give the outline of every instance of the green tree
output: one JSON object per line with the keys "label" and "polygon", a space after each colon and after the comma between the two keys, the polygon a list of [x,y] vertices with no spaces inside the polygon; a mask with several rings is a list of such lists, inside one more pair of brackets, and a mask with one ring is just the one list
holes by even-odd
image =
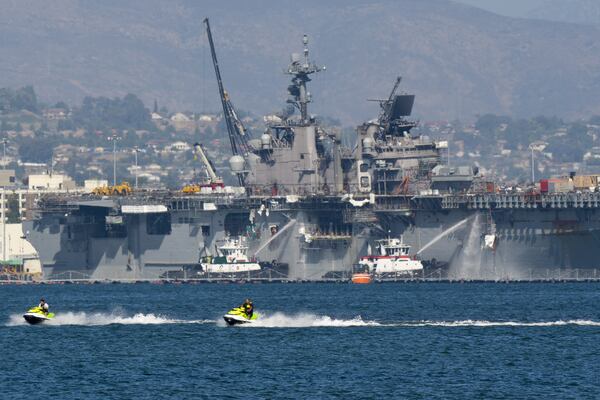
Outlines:
{"label": "green tree", "polygon": [[73,119],[75,126],[84,128],[90,131],[96,131],[101,130],[109,133],[111,129],[116,129],[120,131],[128,129],[141,130],[154,130],[155,127],[151,120],[150,113],[144,106],[143,102],[133,94],[128,94],[123,99],[117,98],[111,99],[104,97],[86,97],[83,101],[82,106],[74,111],[73,115]]}
{"label": "green tree", "polygon": [[58,102],[54,104],[53,108],[56,108],[68,110],[69,108],[67,104],[63,101],[58,101]]}
{"label": "green tree", "polygon": [[49,163],[52,158],[54,147],[58,144],[55,137],[46,137],[42,135],[34,138],[26,137],[20,138],[19,147],[19,155],[22,161],[26,162]]}
{"label": "green tree", "polygon": [[27,110],[36,113],[39,111],[39,106],[35,92],[32,86],[27,86],[16,90],[16,91],[9,88],[4,88],[0,89],[0,111],[4,111],[7,112],[12,111]]}
{"label": "green tree", "polygon": [[70,130],[74,130],[76,129],[75,125],[72,120],[68,119],[64,120],[59,120],[57,125],[57,129],[60,131]]}
{"label": "green tree", "polygon": [[10,194],[7,199],[7,214],[6,212],[7,223],[12,224],[21,222],[21,218],[19,210],[19,200],[17,194]]}
{"label": "green tree", "polygon": [[39,107],[36,94],[32,86],[26,86],[21,88],[16,91],[15,96],[13,103],[13,110],[27,110],[36,113],[39,111]]}
{"label": "green tree", "polygon": [[513,121],[510,117],[504,116],[499,116],[491,114],[486,114],[477,118],[477,122],[476,120],[475,128],[480,131],[482,135],[487,136],[486,134],[492,134],[499,128],[501,124],[508,124]]}

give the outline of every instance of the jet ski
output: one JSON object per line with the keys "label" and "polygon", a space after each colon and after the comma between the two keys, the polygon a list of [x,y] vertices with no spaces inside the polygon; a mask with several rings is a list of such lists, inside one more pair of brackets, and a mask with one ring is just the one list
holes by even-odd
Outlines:
{"label": "jet ski", "polygon": [[30,324],[38,324],[50,320],[54,317],[54,313],[45,314],[41,308],[36,306],[29,309],[23,316],[26,321]]}
{"label": "jet ski", "polygon": [[234,325],[252,323],[258,319],[259,315],[257,312],[253,312],[252,316],[249,318],[242,307],[236,307],[231,310],[226,314],[223,317],[226,323],[231,326]]}

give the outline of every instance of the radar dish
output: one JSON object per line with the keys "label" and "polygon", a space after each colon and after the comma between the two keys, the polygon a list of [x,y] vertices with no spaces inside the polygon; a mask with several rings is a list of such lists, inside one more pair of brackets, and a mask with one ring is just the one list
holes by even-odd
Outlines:
{"label": "radar dish", "polygon": [[395,120],[405,116],[410,116],[412,111],[415,95],[395,95],[390,111],[390,120]]}

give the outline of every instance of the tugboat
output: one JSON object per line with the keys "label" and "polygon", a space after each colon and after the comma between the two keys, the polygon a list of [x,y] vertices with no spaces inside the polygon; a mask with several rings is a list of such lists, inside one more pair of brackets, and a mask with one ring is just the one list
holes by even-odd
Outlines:
{"label": "tugboat", "polygon": [[375,254],[372,253],[369,245],[369,254],[360,258],[359,264],[364,270],[368,271],[372,274],[382,275],[387,274],[399,274],[412,275],[416,272],[423,270],[423,265],[420,260],[410,257],[410,246],[403,243],[402,236],[400,239],[396,238],[387,238],[376,241]]}
{"label": "tugboat", "polygon": [[214,273],[235,273],[255,271],[260,271],[261,267],[257,261],[248,257],[248,248],[244,236],[240,236],[236,238],[228,238],[224,240],[223,244],[217,247],[217,256],[206,256],[200,264],[203,272]]}

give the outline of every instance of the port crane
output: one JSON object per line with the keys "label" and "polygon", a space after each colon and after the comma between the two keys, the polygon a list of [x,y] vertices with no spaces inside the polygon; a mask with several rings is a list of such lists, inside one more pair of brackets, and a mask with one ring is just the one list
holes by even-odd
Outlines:
{"label": "port crane", "polygon": [[[212,60],[215,72],[226,125],[231,148],[233,156],[239,156],[244,157],[249,151],[248,143],[249,137],[249,133],[244,126],[242,122],[237,115],[228,94],[224,89],[221,76],[215,49],[212,35],[208,18],[204,18],[205,25],[211,52]],[[240,185],[244,186],[244,174],[238,172],[237,174]]]}

